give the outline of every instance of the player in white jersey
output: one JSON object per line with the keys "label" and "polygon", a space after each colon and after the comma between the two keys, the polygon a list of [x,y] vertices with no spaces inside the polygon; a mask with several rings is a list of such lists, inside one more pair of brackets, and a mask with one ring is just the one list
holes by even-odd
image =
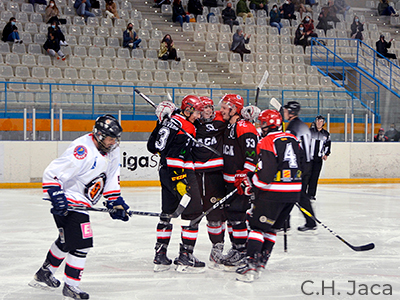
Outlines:
{"label": "player in white jersey", "polygon": [[120,124],[112,115],[105,115],[97,118],[92,132],[81,137],[72,142],[64,153],[58,158],[52,161],[44,171],[42,184],[44,195],[43,199],[51,201],[52,207],[51,211],[59,232],[58,238],[51,246],[42,267],[37,271],[29,285],[34,287],[51,288],[59,288],[60,282],[53,275],[61,264],[64,259],[66,260],[64,279],[63,295],[75,299],[89,299],[89,295],[78,287],[80,282],[88,251],[93,245],[93,239],[89,216],[86,211],[73,211],[70,207],[74,206],[87,207],[92,207],[99,201],[102,195],[106,198],[105,206],[110,209],[114,209],[110,214],[112,218],[126,221],[130,218],[126,213],[129,207],[120,195],[119,177],[120,173],[120,151],[118,147],[122,131]]}

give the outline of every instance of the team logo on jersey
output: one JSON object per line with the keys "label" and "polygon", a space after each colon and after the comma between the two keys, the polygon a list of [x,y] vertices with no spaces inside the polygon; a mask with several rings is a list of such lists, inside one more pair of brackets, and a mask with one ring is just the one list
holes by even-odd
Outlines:
{"label": "team logo on jersey", "polygon": [[76,146],[74,150],[74,155],[76,159],[80,160],[84,159],[87,155],[87,151],[86,147],[85,147],[81,145],[77,146]]}
{"label": "team logo on jersey", "polygon": [[106,180],[106,174],[102,173],[97,177],[95,178],[87,184],[86,184],[85,188],[84,193],[87,199],[89,199],[93,204],[94,205],[98,202],[103,193],[104,187]]}
{"label": "team logo on jersey", "polygon": [[217,199],[216,197],[212,197],[211,199],[210,197],[210,202],[214,204],[215,203],[221,199]]}
{"label": "team logo on jersey", "polygon": [[260,215],[259,220],[261,223],[266,223],[272,225],[275,223],[275,220],[270,219],[265,216],[261,216]]}
{"label": "team logo on jersey", "polygon": [[214,131],[218,132],[218,131],[214,126],[213,124],[205,124],[206,130],[207,132]]}

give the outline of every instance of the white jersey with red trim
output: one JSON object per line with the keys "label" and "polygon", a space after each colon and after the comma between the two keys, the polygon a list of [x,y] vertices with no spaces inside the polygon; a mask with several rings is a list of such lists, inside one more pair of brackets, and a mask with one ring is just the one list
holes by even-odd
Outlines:
{"label": "white jersey with red trim", "polygon": [[92,133],[89,133],[73,141],[62,155],[51,162],[44,172],[42,185],[44,193],[43,200],[50,200],[47,190],[53,187],[60,187],[64,192],[70,206],[82,206],[91,207],[99,201],[102,195],[109,200],[114,200],[120,196],[120,186],[119,182],[120,170],[120,150],[118,146],[114,151],[103,156],[94,144]]}
{"label": "white jersey with red trim", "polygon": [[289,202],[289,203],[296,202],[300,199],[300,194],[302,183],[301,171],[300,170],[301,149],[297,139],[294,135],[286,132],[276,131],[267,134],[257,145],[258,163],[258,169],[252,178],[253,185],[256,187],[256,197],[263,199],[272,201]]}
{"label": "white jersey with red trim", "polygon": [[256,129],[253,124],[245,120],[240,120],[234,124],[229,124],[225,132],[223,141],[224,177],[225,182],[233,184],[235,180],[235,175],[237,171],[245,169],[254,172],[256,168],[257,159],[256,150],[258,139],[258,135]]}

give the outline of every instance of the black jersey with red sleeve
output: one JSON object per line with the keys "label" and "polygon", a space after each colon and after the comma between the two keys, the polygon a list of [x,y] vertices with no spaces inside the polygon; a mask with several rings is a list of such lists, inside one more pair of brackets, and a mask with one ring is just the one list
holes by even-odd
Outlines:
{"label": "black jersey with red sleeve", "polygon": [[245,120],[240,120],[233,124],[229,124],[225,130],[223,142],[223,149],[224,169],[223,173],[225,182],[233,184],[235,180],[235,175],[237,171],[245,169],[254,172],[256,168],[257,158],[256,148],[258,139],[258,134],[253,124]]}
{"label": "black jersey with red sleeve", "polygon": [[174,114],[170,119],[165,118],[162,123],[159,123],[150,136],[147,146],[150,152],[154,153],[156,152],[160,153],[161,158],[160,162],[161,166],[166,166],[174,168],[181,168],[194,170],[193,158],[191,152],[192,145],[193,143],[187,135],[181,130],[178,128],[180,127],[195,138],[196,134],[195,126],[180,114]]}
{"label": "black jersey with red sleeve", "polygon": [[209,150],[205,148],[198,145],[194,145],[192,149],[192,153],[194,158],[195,164],[195,170],[199,172],[206,172],[219,171],[223,169],[222,147],[223,143],[223,136],[228,123],[223,120],[220,111],[215,111],[215,117],[211,121],[205,122],[200,122],[196,124],[196,136],[198,141],[217,150],[221,155],[216,154]]}
{"label": "black jersey with red sleeve", "polygon": [[256,189],[256,197],[271,201],[277,201],[291,203],[299,201],[301,188],[302,184],[302,180],[299,162],[301,150],[298,140],[294,135],[286,132],[277,131],[270,133],[261,140],[257,145],[258,163],[258,167],[257,171],[252,178],[252,182]]}

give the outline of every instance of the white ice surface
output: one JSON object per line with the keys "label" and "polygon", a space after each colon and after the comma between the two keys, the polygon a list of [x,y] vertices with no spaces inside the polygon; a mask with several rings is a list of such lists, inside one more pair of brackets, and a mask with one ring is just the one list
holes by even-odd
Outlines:
{"label": "white ice surface", "polygon": [[[288,253],[283,252],[283,236],[279,235],[270,260],[260,279],[250,284],[236,281],[235,274],[208,269],[202,274],[180,274],[172,269],[162,273],[154,273],[152,261],[154,255],[155,229],[158,221],[157,217],[135,216],[127,223],[112,220],[107,213],[90,212],[95,246],[89,253],[80,288],[90,293],[90,299],[166,299],[213,299],[217,300],[264,299],[400,299],[400,185],[319,185],[315,214],[325,224],[353,245],[362,245],[374,242],[377,248],[364,252],[355,252],[321,226],[319,226],[317,235],[298,233],[296,227],[305,223],[298,209],[294,208],[291,222],[292,228],[288,237]],[[28,287],[28,283],[42,263],[50,245],[57,238],[57,231],[50,213],[50,203],[41,200],[41,189],[10,189],[0,191],[2,198],[0,205],[0,299],[29,299],[54,300],[63,299],[60,288],[52,293]],[[123,194],[131,209],[158,212],[160,205],[160,188],[122,188]],[[204,220],[201,224],[194,256],[208,262],[210,247]],[[177,256],[180,239],[179,220],[175,220],[168,256],[173,259]],[[359,295],[358,291],[361,284],[368,286],[368,296]],[[349,281],[356,281],[357,290],[355,295],[348,295],[353,289]],[[382,291],[392,286],[392,296],[383,296]],[[322,282],[327,286],[335,285],[334,296],[331,289],[322,289]],[[315,294],[308,296],[302,292],[301,286],[307,280],[314,281],[304,284],[304,292]],[[63,264],[55,276],[62,280]],[[375,284],[372,291],[380,295],[371,295],[371,287]]]}

